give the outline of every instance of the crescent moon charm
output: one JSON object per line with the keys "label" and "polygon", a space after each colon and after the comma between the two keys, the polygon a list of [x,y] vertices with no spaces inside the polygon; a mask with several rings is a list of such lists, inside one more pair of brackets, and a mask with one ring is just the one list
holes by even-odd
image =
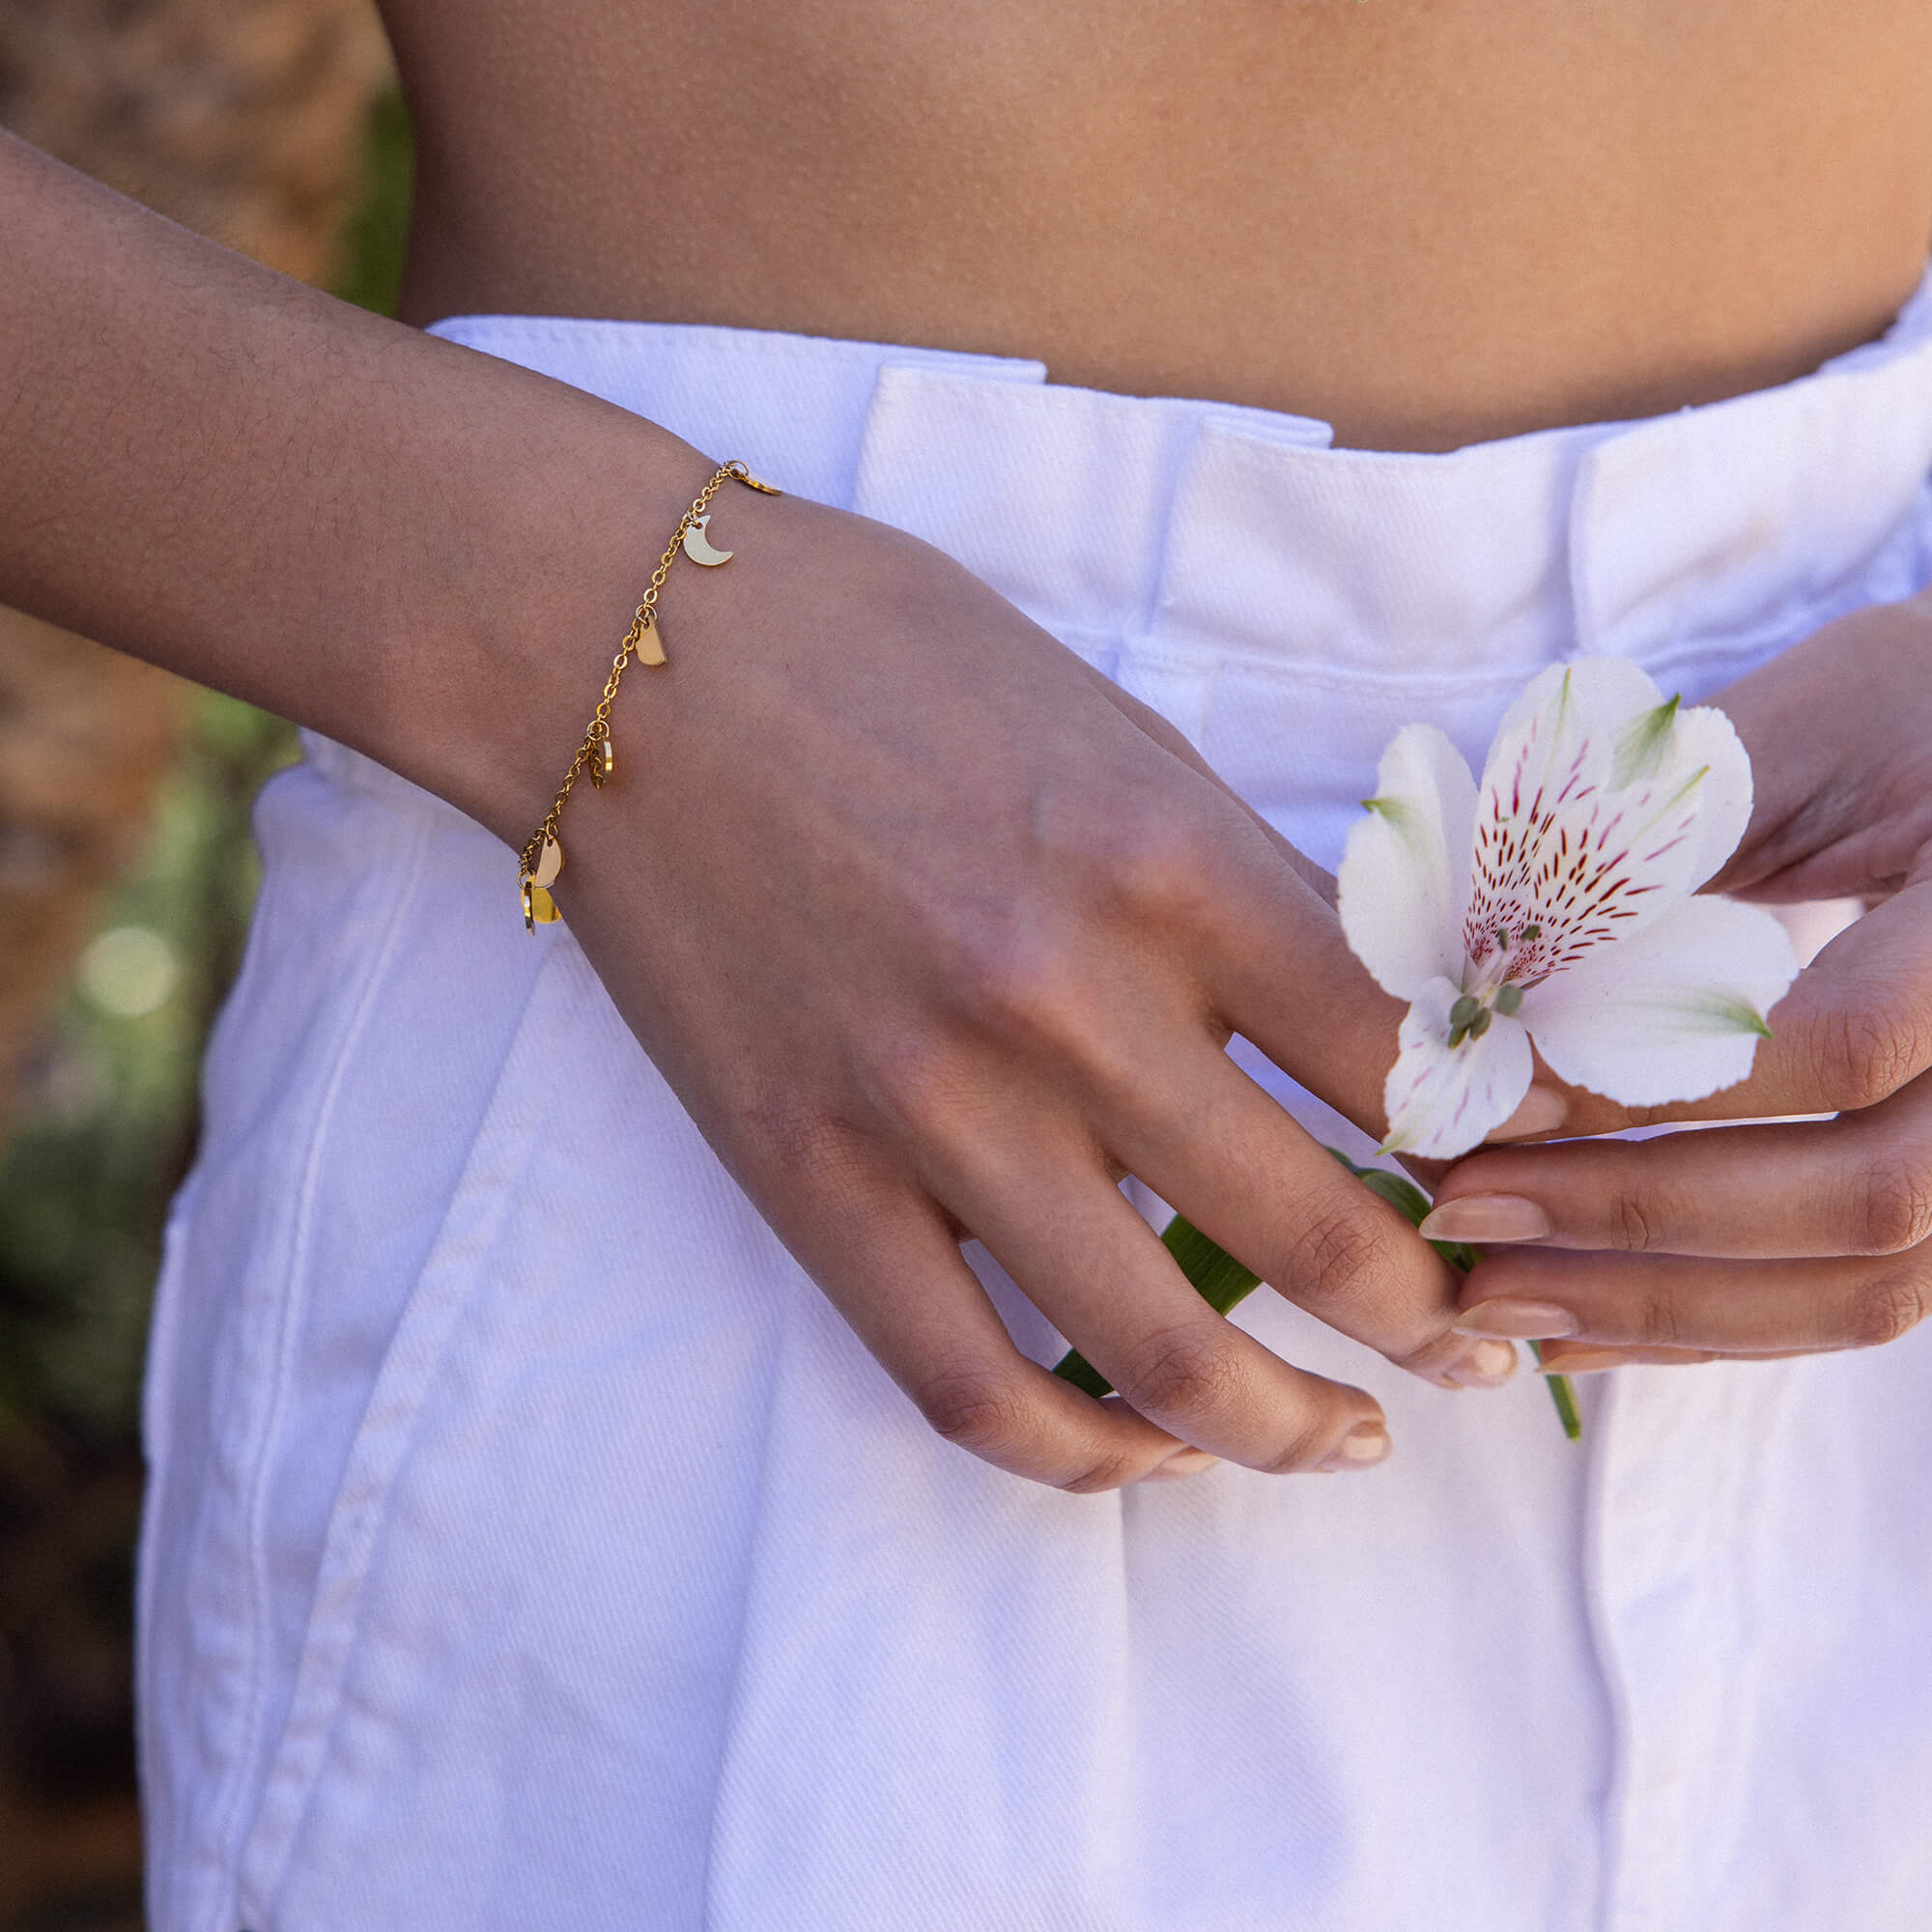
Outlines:
{"label": "crescent moon charm", "polygon": [[686,530],[682,540],[682,547],[687,556],[695,563],[708,567],[720,566],[728,560],[735,553],[728,551],[719,551],[710,544],[705,531],[711,519],[708,514],[695,519]]}

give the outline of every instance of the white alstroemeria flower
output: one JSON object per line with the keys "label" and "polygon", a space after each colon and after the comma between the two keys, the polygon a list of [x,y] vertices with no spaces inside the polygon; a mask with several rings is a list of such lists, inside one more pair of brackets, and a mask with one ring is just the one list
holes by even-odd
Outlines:
{"label": "white alstroemeria flower", "polygon": [[1531,1039],[1557,1077],[1630,1106],[1697,1099],[1742,1080],[1799,965],[1784,928],[1768,910],[1693,893],[1733,852],[1750,817],[1750,762],[1727,719],[1714,708],[1678,709],[1634,663],[1605,657],[1552,668],[1536,676],[1499,724],[1478,787],[1461,754],[1435,725],[1405,727],[1385,752],[1366,816],[1351,829],[1339,873],[1341,921],[1350,947],[1384,989],[1411,1003],[1385,1090],[1389,1151],[1447,1158],[1473,1148],[1516,1110],[1532,1081]]}

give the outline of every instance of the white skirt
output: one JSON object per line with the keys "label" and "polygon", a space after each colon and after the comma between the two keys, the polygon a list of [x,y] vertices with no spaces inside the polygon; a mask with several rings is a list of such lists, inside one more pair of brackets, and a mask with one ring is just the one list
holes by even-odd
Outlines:
{"label": "white skirt", "polygon": [[[1005,1476],[934,1437],[760,1222],[622,1025],[564,927],[527,937],[513,912],[511,855],[472,822],[352,753],[315,740],[258,808],[267,879],[247,957],[208,1063],[206,1145],[171,1226],[147,1393],[153,1479],[141,1577],[141,1717],[156,1932],[1922,1932],[1932,1889],[1932,1326],[1885,1350],[1764,1365],[1622,1371],[1589,1384],[1585,1442],[1566,1443],[1535,1376],[1498,1394],[1438,1393],[1266,1293],[1238,1319],[1287,1358],[1370,1388],[1389,1413],[1396,1457],[1349,1481],[1272,1480],[1226,1465],[1196,1481],[1073,1497]],[[1434,456],[1335,451],[1322,424],[1210,404],[1123,398],[1049,384],[1037,365],[707,327],[473,317],[438,332],[600,393],[796,491],[898,525],[940,546],[1181,729],[1292,840],[1331,867],[1387,738],[1429,718],[1478,758],[1500,710],[1539,668],[1579,652],[1628,655],[1695,701],[1839,613],[1932,580],[1932,299],[1920,295],[1888,338],[1790,385],[1641,423],[1561,430]],[[981,1262],[1023,1350],[1051,1361],[1061,1340]],[[1331,1140],[1344,1129],[1267,1076]]]}

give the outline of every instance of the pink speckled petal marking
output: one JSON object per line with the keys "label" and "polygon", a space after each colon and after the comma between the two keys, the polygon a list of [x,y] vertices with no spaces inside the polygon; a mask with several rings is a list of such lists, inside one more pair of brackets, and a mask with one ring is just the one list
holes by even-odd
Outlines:
{"label": "pink speckled petal marking", "polygon": [[[1550,668],[1532,682],[1498,732],[1478,789],[1470,899],[1461,937],[1476,980],[1531,986],[1605,944],[1635,934],[1716,868],[1741,836],[1750,807],[1748,761],[1726,722],[1709,712],[1675,713],[1643,671],[1623,661],[1600,659]],[[1631,771],[1634,737],[1647,753]],[[1645,720],[1662,721],[1646,736]]]}
{"label": "pink speckled petal marking", "polygon": [[1770,1013],[1795,978],[1800,966],[1788,934],[1771,911],[1718,897],[1693,897],[1678,901],[1629,943],[1589,956],[1527,993],[1520,1014],[1548,1064],[1560,1078],[1628,1106],[1651,1106],[1704,1097],[1746,1079]]}

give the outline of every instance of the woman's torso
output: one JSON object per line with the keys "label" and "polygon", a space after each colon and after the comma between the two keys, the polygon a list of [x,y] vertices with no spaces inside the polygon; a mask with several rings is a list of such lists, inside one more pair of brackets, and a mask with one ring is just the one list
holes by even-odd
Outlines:
{"label": "woman's torso", "polygon": [[1207,395],[1332,420],[1343,443],[1440,448],[1552,423],[1638,415],[1783,381],[1880,330],[1918,277],[1932,222],[1932,10],[1918,0],[1793,0],[1567,10],[1537,0],[1075,0],[1049,8],[1014,0],[800,0],[754,7],[738,0],[385,0],[421,143],[417,220],[406,302],[412,320],[487,310],[717,323],[1041,357],[1056,380],[1132,392]]}

